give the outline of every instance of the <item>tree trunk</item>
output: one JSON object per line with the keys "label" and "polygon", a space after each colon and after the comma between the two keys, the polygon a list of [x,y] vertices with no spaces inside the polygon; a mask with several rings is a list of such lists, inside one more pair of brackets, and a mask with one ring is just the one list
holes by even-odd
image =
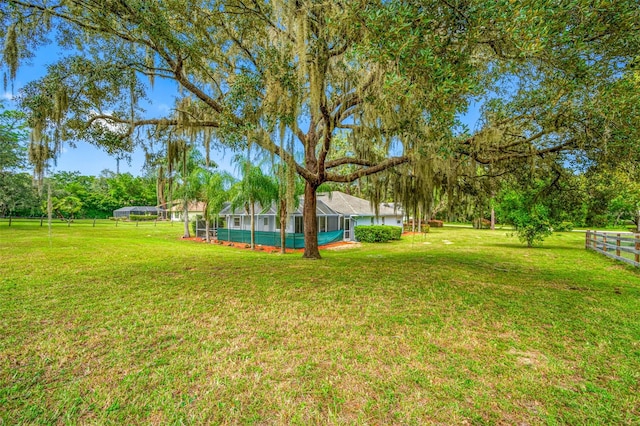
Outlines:
{"label": "tree trunk", "polygon": [[251,250],[255,250],[255,202],[251,201],[250,201],[251,205],[250,206],[250,246]]}
{"label": "tree trunk", "polygon": [[416,223],[417,210],[415,206],[413,208],[412,225],[411,223],[412,227],[411,232],[414,233],[415,233],[416,229]]}
{"label": "tree trunk", "polygon": [[190,238],[189,224],[188,209],[188,202],[184,200],[183,205],[183,215],[184,229],[184,233],[183,238]]}
{"label": "tree trunk", "polygon": [[208,244],[210,241],[210,221],[208,217],[205,220],[205,240]]}
{"label": "tree trunk", "polygon": [[303,207],[304,239],[305,245],[303,258],[308,259],[319,259],[321,258],[318,247],[317,227],[316,204],[316,193],[317,187],[313,186],[307,181],[305,184],[304,203]]}
{"label": "tree trunk", "polygon": [[286,200],[282,199],[280,201],[280,234],[281,244],[280,253],[285,255],[286,251],[286,234],[287,212],[287,204]]}
{"label": "tree trunk", "polygon": [[166,215],[167,203],[165,196],[165,187],[163,167],[160,165],[158,172],[158,177],[156,182],[157,194],[157,199],[158,207],[162,210],[158,217],[161,219],[167,219]]}
{"label": "tree trunk", "polygon": [[636,230],[639,234],[640,232],[640,211],[639,209],[636,213]]}
{"label": "tree trunk", "polygon": [[491,218],[490,228],[491,230],[495,230],[495,211],[493,207],[491,209]]}

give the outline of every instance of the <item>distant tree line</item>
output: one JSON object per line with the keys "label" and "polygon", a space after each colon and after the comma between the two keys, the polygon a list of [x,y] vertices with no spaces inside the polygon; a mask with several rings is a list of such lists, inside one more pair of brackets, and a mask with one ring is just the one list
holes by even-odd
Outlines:
{"label": "distant tree line", "polygon": [[106,169],[98,176],[84,176],[77,172],[56,172],[49,178],[40,192],[33,182],[33,176],[26,172],[3,173],[3,183],[11,183],[0,187],[0,195],[3,199],[0,203],[0,216],[38,217],[47,215],[47,191],[50,183],[53,218],[103,218],[111,217],[114,210],[124,206],[145,205],[156,205],[156,196],[155,179],[147,176],[137,177],[127,173],[117,174]]}

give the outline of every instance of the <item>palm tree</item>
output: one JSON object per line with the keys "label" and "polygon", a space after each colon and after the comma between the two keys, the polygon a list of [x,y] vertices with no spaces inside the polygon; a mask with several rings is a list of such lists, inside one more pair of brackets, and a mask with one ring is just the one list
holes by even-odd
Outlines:
{"label": "palm tree", "polygon": [[187,146],[180,152],[180,156],[177,158],[179,167],[177,174],[179,178],[179,182],[174,192],[176,196],[182,200],[183,213],[184,233],[183,238],[190,238],[188,208],[190,202],[196,202],[203,183],[197,173],[194,173],[200,166],[203,162],[200,152]]}
{"label": "palm tree", "polygon": [[227,172],[213,171],[207,168],[200,168],[195,171],[198,176],[201,183],[198,194],[198,200],[204,203],[204,212],[206,241],[210,243],[210,229],[211,219],[215,218],[217,222],[218,215],[228,198],[230,187],[234,180],[232,176]]}
{"label": "palm tree", "polygon": [[261,207],[266,207],[278,199],[278,188],[274,179],[267,175],[265,175],[260,167],[251,165],[249,161],[242,158],[238,160],[243,175],[242,179],[233,186],[231,191],[232,195],[231,201],[231,205],[233,209],[244,207],[245,211],[250,214],[251,222],[251,249],[255,249],[255,204],[259,203]]}

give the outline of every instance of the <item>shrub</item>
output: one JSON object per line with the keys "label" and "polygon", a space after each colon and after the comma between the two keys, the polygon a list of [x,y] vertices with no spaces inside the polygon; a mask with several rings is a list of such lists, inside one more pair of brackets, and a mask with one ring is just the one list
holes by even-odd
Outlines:
{"label": "shrub", "polygon": [[554,231],[561,232],[569,232],[573,230],[574,226],[575,225],[571,222],[564,221],[564,222],[557,224],[553,227]]}
{"label": "shrub", "polygon": [[134,221],[153,221],[157,219],[159,215],[133,215],[133,214],[129,216],[129,220]]}
{"label": "shrub", "polygon": [[373,225],[371,226],[356,226],[354,229],[356,240],[363,242],[387,242],[393,240],[398,240],[401,238],[402,228],[388,225]]}
{"label": "shrub", "polygon": [[531,247],[537,243],[541,243],[545,238],[552,234],[552,228],[548,218],[548,213],[546,208],[541,205],[534,205],[531,211],[520,211],[514,212],[513,216],[517,234],[521,242],[526,242],[527,246]]}
{"label": "shrub", "polygon": [[434,219],[427,221],[427,223],[430,227],[443,227],[443,221]]}

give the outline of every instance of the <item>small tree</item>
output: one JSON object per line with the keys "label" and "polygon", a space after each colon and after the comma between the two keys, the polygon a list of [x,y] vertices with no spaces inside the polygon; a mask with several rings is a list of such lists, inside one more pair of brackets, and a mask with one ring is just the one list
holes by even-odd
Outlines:
{"label": "small tree", "polygon": [[547,208],[543,204],[536,202],[531,193],[510,190],[503,194],[501,205],[502,210],[507,222],[513,225],[520,241],[531,247],[541,242],[552,233],[552,228],[548,217],[549,213]]}
{"label": "small tree", "polygon": [[547,237],[552,234],[552,228],[547,216],[547,209],[538,203],[537,205],[532,206],[530,210],[521,210],[514,212],[514,222],[519,240],[526,243],[528,247],[532,247],[537,243],[541,243]]}
{"label": "small tree", "polygon": [[216,172],[205,169],[201,169],[197,172],[201,175],[202,184],[197,198],[204,203],[205,235],[206,242],[210,242],[210,230],[211,220],[217,220],[219,214],[228,198],[228,193],[233,180],[232,176],[225,172]]}
{"label": "small tree", "polygon": [[240,207],[244,207],[245,211],[250,214],[251,222],[251,249],[255,249],[255,206],[257,202],[262,207],[269,206],[272,202],[278,199],[278,188],[276,182],[270,177],[264,174],[260,167],[251,165],[249,161],[245,159],[239,159],[240,169],[243,174],[243,178],[232,187],[231,192],[232,196],[231,203],[233,209]]}

